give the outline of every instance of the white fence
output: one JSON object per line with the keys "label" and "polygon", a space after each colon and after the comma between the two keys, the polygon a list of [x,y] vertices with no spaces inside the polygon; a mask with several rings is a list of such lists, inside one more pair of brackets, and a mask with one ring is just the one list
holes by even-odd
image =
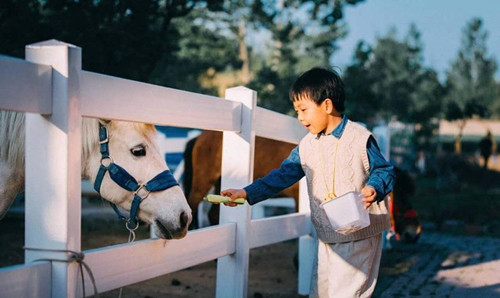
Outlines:
{"label": "white fence", "polygon": [[[26,46],[26,60],[0,56],[0,109],[26,112],[26,219],[25,246],[45,249],[81,251],[81,184],[80,180],[81,116],[143,122],[165,125],[224,131],[222,171],[222,187],[242,187],[251,181],[255,135],[295,143],[306,133],[294,118],[256,107],[256,92],[243,87],[227,89],[227,100],[108,76],[81,70],[81,48],[53,40]],[[299,237],[299,294],[308,294],[311,262],[312,243],[308,204],[302,187],[298,213],[251,221],[249,204],[232,208],[221,207],[220,225],[188,232],[184,239],[171,241],[148,240],[85,251],[85,260],[94,273],[98,291],[103,292],[186,268],[218,258],[216,292],[216,297],[246,297],[250,249]],[[33,262],[38,259],[66,259],[65,253],[25,251],[25,264],[0,269],[0,297],[81,297],[81,284],[76,263],[49,262]],[[91,295],[93,291],[90,279],[86,276],[86,294]]]}

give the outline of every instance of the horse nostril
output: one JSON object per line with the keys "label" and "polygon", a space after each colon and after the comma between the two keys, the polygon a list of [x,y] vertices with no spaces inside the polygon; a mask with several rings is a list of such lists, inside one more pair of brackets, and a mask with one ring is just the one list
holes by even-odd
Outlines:
{"label": "horse nostril", "polygon": [[187,214],[185,213],[187,212],[182,212],[180,216],[180,223],[181,227],[183,227],[187,226],[188,222],[189,219]]}

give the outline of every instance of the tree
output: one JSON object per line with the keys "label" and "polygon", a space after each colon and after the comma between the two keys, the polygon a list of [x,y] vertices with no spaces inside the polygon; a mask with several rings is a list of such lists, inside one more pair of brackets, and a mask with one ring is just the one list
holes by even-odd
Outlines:
{"label": "tree", "polygon": [[[395,29],[392,29],[387,36],[377,39],[377,42],[373,49],[370,65],[370,73],[373,79],[372,90],[380,104],[381,109],[379,112],[380,116],[388,120],[396,115],[398,120],[405,122],[413,122],[413,115],[412,113],[416,98],[414,94],[418,87],[418,77],[422,70],[421,48],[418,40],[419,36],[415,28],[412,26],[406,41],[397,41]],[[409,39],[413,39],[413,44],[410,43]]]}
{"label": "tree", "polygon": [[417,123],[425,121],[434,116],[424,112],[434,110],[438,92],[435,90],[440,88],[436,73],[423,65],[422,50],[423,46],[420,40],[420,33],[413,24],[404,40],[397,40],[395,29],[391,29],[386,36],[377,38],[376,43],[373,47],[363,42],[359,43],[354,54],[353,61],[347,68],[344,77],[348,99],[354,106],[349,108],[354,114],[362,115],[362,118],[383,118],[387,122],[394,117],[406,123]]}
{"label": "tree", "polygon": [[204,16],[206,13],[205,9],[196,8],[185,17],[176,19],[172,21],[172,25],[178,33],[177,51],[174,54],[167,52],[157,64],[153,76],[153,83],[198,93],[209,94],[217,96],[222,95],[225,88],[234,86],[234,84],[226,85],[219,85],[211,84],[217,74],[228,69],[238,69],[242,66],[238,54],[238,41],[224,34],[224,30],[220,28],[224,24],[216,24],[219,26],[208,26],[200,16]]}
{"label": "tree", "polygon": [[38,41],[40,41],[40,36],[42,36],[46,30],[41,24],[40,20],[42,19],[41,10],[41,5],[40,1],[36,0],[19,1],[15,0],[4,0],[0,2],[0,53],[20,58],[24,58],[24,49],[25,45]]}
{"label": "tree", "polygon": [[184,16],[192,10],[196,1],[181,0],[173,1],[146,0],[140,2],[131,0],[117,1],[94,1],[88,0],[76,1],[46,0],[43,8],[44,22],[49,29],[48,38],[55,38],[83,47],[82,57],[85,69],[102,73],[148,82],[157,62],[167,53],[174,53],[177,49],[178,32],[170,25],[173,19]]}
{"label": "tree", "polygon": [[151,74],[157,65],[158,61],[167,54],[171,55],[176,53],[177,47],[178,32],[171,24],[174,19],[184,16],[191,11],[200,0],[179,0],[173,1],[147,0],[138,2],[133,0],[115,1],[104,0],[100,1],[84,0],[77,1],[71,0],[31,0],[27,1],[5,0],[0,3],[0,34],[2,38],[0,42],[0,52],[20,57],[24,57],[24,45],[35,42],[50,39],[56,39],[77,45],[83,48],[82,54],[83,69],[147,82],[151,80]]}
{"label": "tree", "polygon": [[[206,22],[212,27],[221,27],[227,38],[237,40],[239,45],[238,50],[241,66],[238,70],[231,67],[223,71],[218,71],[207,79],[203,84],[213,86],[242,84],[256,90],[259,94],[259,105],[268,108],[281,112],[292,112],[291,106],[288,101],[288,89],[292,82],[300,73],[313,66],[328,66],[330,58],[335,49],[336,41],[345,35],[344,24],[340,23],[343,7],[347,5],[353,5],[363,0],[306,1],[302,0],[282,0],[276,1],[248,0],[230,1],[221,1],[216,5],[209,6],[210,0],[205,3],[206,12],[205,16],[199,16],[198,21]],[[251,35],[267,36],[264,41],[259,40],[254,43],[249,43]],[[265,42],[267,46],[264,50],[259,52],[258,43]]]}
{"label": "tree", "polygon": [[372,47],[363,41],[360,41],[357,45],[353,56],[352,63],[348,66],[344,72],[343,79],[345,83],[345,90],[347,103],[346,106],[346,113],[351,120],[367,123],[374,123],[381,109],[381,101],[379,101],[371,89],[375,79],[370,73],[370,58],[372,51]]}
{"label": "tree", "polygon": [[488,57],[486,42],[488,34],[483,28],[482,19],[476,18],[468,22],[463,30],[462,43],[456,59],[452,62],[450,71],[447,74],[447,88],[448,92],[446,100],[446,109],[445,118],[450,121],[456,121],[459,128],[459,132],[455,140],[455,153],[461,153],[461,139],[464,128],[468,119],[475,117],[487,117],[493,112],[490,108],[494,100],[498,98],[498,89],[494,78],[494,74],[497,68],[497,64],[493,57]]}
{"label": "tree", "polygon": [[425,149],[430,149],[437,122],[431,119],[438,118],[441,107],[441,100],[444,90],[438,79],[437,73],[433,70],[424,66],[422,53],[423,45],[420,39],[420,33],[416,27],[412,25],[403,41],[396,38],[396,29],[391,29],[386,36],[379,37],[373,47],[362,41],[358,44],[351,63],[344,73],[344,77],[347,102],[346,111],[351,119],[365,122],[369,126],[378,123],[378,119],[382,119],[387,123],[395,118],[400,121],[415,126],[414,142],[418,150]]}
{"label": "tree", "polygon": [[280,1],[282,5],[266,27],[271,33],[273,44],[270,60],[259,71],[253,84],[259,91],[259,105],[285,113],[294,114],[287,95],[290,86],[301,73],[315,66],[329,67],[332,56],[337,48],[337,42],[347,34],[347,26],[342,21],[344,8],[348,5],[355,5],[363,0],[347,1],[343,0],[325,1]]}

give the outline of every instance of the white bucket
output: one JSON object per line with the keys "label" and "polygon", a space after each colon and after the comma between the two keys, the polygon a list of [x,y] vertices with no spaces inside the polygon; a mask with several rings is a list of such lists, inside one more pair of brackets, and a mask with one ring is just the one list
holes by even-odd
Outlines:
{"label": "white bucket", "polygon": [[343,234],[349,234],[366,227],[370,225],[369,211],[364,208],[364,203],[362,200],[363,196],[360,192],[353,191],[321,204],[320,207],[324,209],[333,228],[337,232]]}

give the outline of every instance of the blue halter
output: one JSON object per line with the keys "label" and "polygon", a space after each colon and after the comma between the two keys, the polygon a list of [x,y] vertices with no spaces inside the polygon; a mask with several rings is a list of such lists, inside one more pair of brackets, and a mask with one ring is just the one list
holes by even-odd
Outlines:
{"label": "blue halter", "polygon": [[[109,146],[108,132],[106,126],[99,124],[100,151],[102,156],[101,159],[101,164],[94,184],[94,188],[100,195],[100,189],[104,175],[108,172],[111,179],[121,187],[129,191],[134,191],[134,196],[130,211],[130,217],[128,218],[122,214],[114,203],[109,202],[111,206],[120,219],[126,221],[128,228],[128,223],[132,223],[137,229],[138,223],[137,213],[141,202],[148,197],[149,193],[164,190],[179,185],[171,173],[168,169],[160,173],[145,184],[139,184],[126,170],[114,163],[109,153]],[[109,160],[108,165],[105,165],[104,161]]]}

